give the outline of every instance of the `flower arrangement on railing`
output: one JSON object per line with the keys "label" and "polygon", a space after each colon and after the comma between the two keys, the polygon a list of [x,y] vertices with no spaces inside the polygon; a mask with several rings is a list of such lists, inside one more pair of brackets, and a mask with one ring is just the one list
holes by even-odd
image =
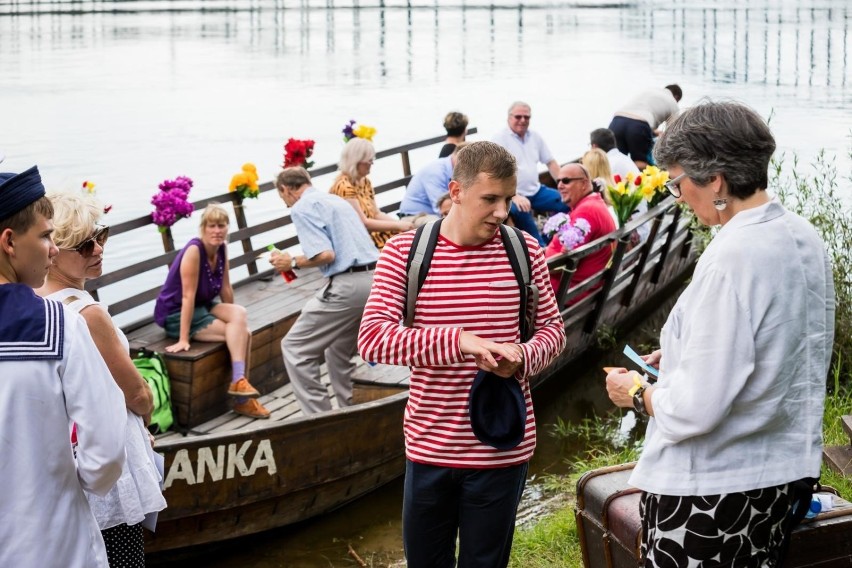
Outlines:
{"label": "flower arrangement on railing", "polygon": [[614,210],[620,227],[625,225],[636,210],[642,200],[648,201],[651,207],[665,197],[665,183],[668,179],[668,172],[659,170],[656,166],[647,166],[640,175],[629,172],[624,180],[618,175],[614,176],[615,186],[606,186],[609,200]]}
{"label": "flower arrangement on railing", "polygon": [[565,250],[572,250],[585,243],[587,235],[591,232],[591,227],[587,220],[581,218],[572,223],[569,217],[563,213],[557,213],[549,218],[542,227],[542,232],[549,240],[556,235]]}
{"label": "flower arrangement on railing", "polygon": [[362,138],[372,142],[373,137],[377,132],[376,128],[361,124],[356,125],[356,121],[353,119],[346,124],[342,130],[344,137],[344,142],[347,142],[354,138]]}
{"label": "flower arrangement on railing", "polygon": [[[88,196],[95,196],[96,192],[95,188],[96,184],[93,182],[87,180],[83,182],[81,188],[82,193]],[[103,214],[109,213],[113,207],[111,204],[104,206],[103,210]]]}
{"label": "flower arrangement on railing", "polygon": [[242,165],[242,171],[234,175],[231,180],[229,187],[230,192],[237,192],[241,195],[243,199],[250,198],[257,198],[259,194],[258,177],[255,165],[251,163],[247,163]]}
{"label": "flower arrangement on railing", "polygon": [[313,161],[309,160],[313,153],[315,144],[314,140],[298,140],[291,137],[284,146],[284,161],[283,166],[284,168],[301,166],[308,170],[314,165]]}
{"label": "flower arrangement on railing", "polygon": [[159,226],[159,231],[163,233],[178,220],[189,216],[195,208],[188,200],[189,193],[193,185],[193,181],[185,176],[180,176],[172,180],[164,180],[159,186],[159,192],[152,197],[151,202],[155,207],[152,217],[154,223]]}

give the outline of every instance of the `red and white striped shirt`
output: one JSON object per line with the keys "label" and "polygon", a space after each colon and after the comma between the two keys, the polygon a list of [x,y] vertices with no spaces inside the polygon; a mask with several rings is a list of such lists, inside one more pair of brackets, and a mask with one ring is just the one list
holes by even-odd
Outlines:
{"label": "red and white striped shirt", "polygon": [[402,327],[407,282],[406,265],[414,230],[392,237],[385,246],[380,256],[361,324],[358,343],[361,356],[367,361],[411,366],[410,395],[404,419],[407,458],[415,462],[446,467],[469,468],[503,467],[524,463],[530,459],[536,444],[534,415],[527,377],[540,372],[561,352],[565,343],[564,327],[553,294],[543,253],[534,238],[524,233],[532,258],[531,277],[540,292],[534,336],[521,346],[524,353],[524,368],[517,375],[525,395],[527,414],[526,432],[523,441],[514,449],[502,451],[480,443],[473,434],[468,415],[468,394],[478,370],[473,357],[461,354],[459,343],[460,331],[467,331],[485,339],[501,343],[520,343],[519,318],[520,291],[499,232],[487,243],[477,246],[458,246],[440,235],[424,285],[418,294],[412,328]]}

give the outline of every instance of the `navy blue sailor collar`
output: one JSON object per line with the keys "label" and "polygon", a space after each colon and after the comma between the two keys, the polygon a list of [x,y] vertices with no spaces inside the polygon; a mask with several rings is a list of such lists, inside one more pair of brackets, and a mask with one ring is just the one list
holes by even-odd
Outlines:
{"label": "navy blue sailor collar", "polygon": [[0,313],[4,314],[0,322],[0,361],[58,360],[63,358],[64,313],[63,307],[57,302],[40,298],[33,292],[32,288],[22,284],[0,284]]}

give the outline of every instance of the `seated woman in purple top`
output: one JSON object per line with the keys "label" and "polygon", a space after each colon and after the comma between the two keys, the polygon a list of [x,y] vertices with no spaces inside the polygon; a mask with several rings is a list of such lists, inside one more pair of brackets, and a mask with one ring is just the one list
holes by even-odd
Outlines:
{"label": "seated woman in purple top", "polygon": [[[167,336],[179,340],[174,344],[166,347],[166,351],[172,353],[189,350],[191,339],[202,341],[225,341],[232,361],[232,381],[227,394],[237,397],[233,410],[237,413],[254,418],[269,418],[270,413],[256,400],[260,393],[251,386],[246,376],[249,369],[248,360],[250,352],[251,332],[247,325],[246,309],[234,303],[234,294],[229,278],[229,264],[227,256],[228,212],[220,204],[209,204],[202,213],[200,225],[201,238],[193,238],[179,253],[172,265],[156,302],[154,318],[157,324],[165,328]],[[221,303],[213,301],[219,295]]]}

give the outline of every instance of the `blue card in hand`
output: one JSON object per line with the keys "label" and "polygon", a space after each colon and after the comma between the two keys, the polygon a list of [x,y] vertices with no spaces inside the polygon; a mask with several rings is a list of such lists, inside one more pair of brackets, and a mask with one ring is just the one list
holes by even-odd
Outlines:
{"label": "blue card in hand", "polygon": [[655,377],[659,377],[659,371],[653,367],[644,362],[641,357],[637,354],[633,348],[626,344],[623,353],[626,356],[632,361],[637,364],[640,368],[649,374]]}

